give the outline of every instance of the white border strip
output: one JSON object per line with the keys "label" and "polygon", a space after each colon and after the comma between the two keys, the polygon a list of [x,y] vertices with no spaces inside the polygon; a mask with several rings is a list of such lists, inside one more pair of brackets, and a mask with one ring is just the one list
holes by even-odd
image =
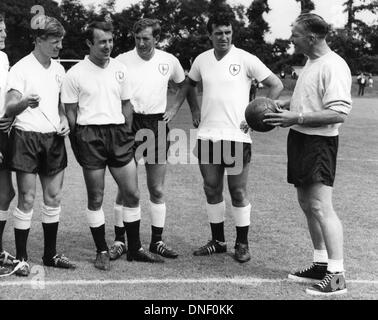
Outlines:
{"label": "white border strip", "polygon": [[[103,280],[51,280],[43,281],[43,279],[22,281],[0,281],[0,287],[21,286],[34,286],[42,283],[45,286],[65,286],[69,285],[78,286],[105,285],[126,285],[149,284],[194,284],[227,283],[246,286],[258,285],[266,283],[271,283],[275,284],[288,282],[289,283],[295,283],[294,281],[287,279],[272,279],[250,278],[202,278],[174,279],[176,278],[160,279],[147,278],[143,279]],[[370,285],[378,285],[378,280],[347,280],[347,283]]]}

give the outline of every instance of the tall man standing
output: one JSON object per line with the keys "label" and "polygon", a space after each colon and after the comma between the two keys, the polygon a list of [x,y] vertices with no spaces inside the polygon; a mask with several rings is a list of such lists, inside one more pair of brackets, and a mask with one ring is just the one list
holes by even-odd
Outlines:
{"label": "tall man standing", "polygon": [[[212,240],[202,247],[194,251],[195,256],[226,252],[227,248],[224,235],[225,203],[223,196],[223,184],[225,169],[230,170],[227,179],[232,202],[232,214],[236,226],[235,259],[241,263],[250,260],[248,241],[248,236],[251,206],[246,196],[247,181],[251,154],[251,138],[246,132],[241,130],[241,123],[245,122],[244,113],[249,101],[249,92],[253,77],[269,88],[268,97],[276,99],[283,88],[281,81],[255,56],[232,45],[233,30],[230,19],[227,15],[220,14],[209,19],[207,27],[213,48],[199,55],[195,60],[189,73],[188,84],[194,86],[202,79],[203,87],[203,97],[201,111],[201,121],[199,127],[196,151],[199,162],[199,166],[204,182],[204,189],[207,201],[206,210],[210,224],[212,236]],[[230,152],[234,154],[235,161],[229,162]],[[231,169],[238,166],[240,170],[231,173]]]}
{"label": "tall man standing", "polygon": [[140,219],[139,192],[137,182],[137,173],[133,149],[134,137],[131,131],[132,115],[128,85],[128,72],[124,65],[110,57],[113,47],[113,27],[111,22],[101,21],[94,21],[88,25],[85,33],[86,43],[89,48],[89,56],[71,68],[68,72],[63,84],[62,99],[65,105],[71,133],[71,144],[77,159],[82,168],[87,189],[88,201],[86,213],[87,219],[97,250],[95,267],[102,270],[110,270],[110,259],[108,247],[105,238],[105,215],[102,208],[106,167],[108,167],[119,188],[122,198],[121,219],[124,224],[128,238],[128,260],[152,262],[161,262],[158,258],[148,253],[142,248],[139,235]]}
{"label": "tall man standing", "polygon": [[[118,56],[117,59],[125,65],[128,71],[128,79],[132,94],[131,101],[134,109],[133,132],[136,136],[135,150],[137,151],[136,157],[144,156],[148,187],[150,198],[151,228],[152,232],[149,250],[166,258],[175,258],[179,255],[162,240],[162,236],[166,215],[166,205],[164,199],[164,181],[166,173],[166,165],[169,142],[167,138],[169,131],[168,122],[172,120],[182,103],[181,94],[181,89],[185,79],[185,73],[177,58],[170,54],[156,48],[160,35],[161,28],[158,20],[148,18],[137,21],[133,28],[135,43],[135,49]],[[114,211],[117,223],[115,227],[116,239],[110,251],[112,259],[116,259],[123,253],[125,249],[121,219],[117,218],[122,200],[120,192],[117,197]],[[172,106],[167,108],[167,95],[168,83],[170,79],[178,85],[179,91]],[[148,146],[143,155],[138,155],[138,147],[143,143],[138,138],[138,131],[142,134],[144,129],[148,138],[148,131],[153,134],[154,139],[147,141]]]}
{"label": "tall man standing", "polygon": [[27,250],[27,240],[30,228],[36,191],[36,180],[38,175],[41,182],[43,194],[42,217],[42,223],[44,234],[44,254],[42,259],[44,265],[60,268],[74,268],[75,266],[63,255],[56,253],[56,244],[58,227],[61,210],[61,195],[63,183],[64,171],[67,165],[67,158],[64,139],[69,131],[68,123],[62,106],[60,102],[60,91],[65,72],[62,66],[50,58],[57,58],[62,47],[62,40],[65,34],[63,26],[54,18],[45,16],[41,22],[43,27],[33,31],[35,47],[32,53],[23,58],[11,68],[8,81],[8,90],[6,98],[6,115],[10,117],[16,117],[14,127],[11,131],[10,138],[11,153],[10,168],[16,172],[18,192],[18,203],[13,213],[14,219],[16,250],[16,257],[23,265],[16,271],[16,275],[27,276],[30,272]]}
{"label": "tall man standing", "polygon": [[5,49],[6,29],[5,20],[4,16],[0,13],[0,275],[5,274],[9,272],[6,266],[13,263],[14,257],[4,250],[3,251],[2,241],[4,229],[8,218],[8,212],[10,204],[15,195],[15,193],[12,182],[12,176],[7,163],[8,161],[8,156],[7,147],[9,138],[8,133],[10,127],[13,121],[13,117],[4,117],[5,112],[4,107],[7,79],[9,67],[9,63],[7,54],[1,50]]}
{"label": "tall man standing", "polygon": [[277,101],[278,106],[283,107],[276,113],[267,114],[268,119],[263,120],[272,125],[286,127],[291,127],[288,137],[288,182],[295,185],[297,191],[298,201],[306,217],[310,234],[314,248],[313,259],[313,264],[308,268],[289,274],[289,278],[296,281],[315,281],[319,282],[305,292],[315,295],[328,295],[345,293],[347,291],[345,281],[343,261],[343,231],[341,222],[333,208],[332,197],[336,168],[339,128],[345,120],[351,109],[351,74],[348,66],[342,58],[330,49],[326,42],[326,37],[329,31],[329,26],[320,16],[308,13],[300,15],[293,24],[291,40],[294,44],[296,53],[303,53],[309,58],[298,80],[291,101]]}

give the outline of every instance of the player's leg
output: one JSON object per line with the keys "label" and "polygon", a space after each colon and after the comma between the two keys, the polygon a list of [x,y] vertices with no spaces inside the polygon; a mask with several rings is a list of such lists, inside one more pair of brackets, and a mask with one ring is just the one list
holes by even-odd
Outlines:
{"label": "player's leg", "polygon": [[309,204],[311,212],[319,224],[327,251],[328,255],[328,260],[327,273],[321,282],[306,290],[307,293],[316,295],[319,294],[339,294],[347,292],[345,281],[343,258],[343,229],[342,224],[333,207],[332,199],[333,189],[331,186],[327,186],[321,183],[316,183],[309,187],[308,193],[309,197]]}
{"label": "player's leg", "polygon": [[313,262],[310,266],[300,270],[294,272],[289,274],[288,277],[289,279],[300,282],[316,282],[324,278],[327,269],[328,257],[327,251],[322,232],[320,224],[311,210],[311,187],[297,187],[297,191],[298,201],[303,212],[304,212],[307,222],[312,243],[314,248],[313,257]]}
{"label": "player's leg", "polygon": [[87,191],[87,197],[88,201],[86,213],[87,219],[96,248],[97,253],[95,263],[95,267],[102,270],[110,270],[110,259],[108,251],[108,247],[105,238],[105,215],[102,208],[104,193],[105,181],[105,168],[101,169],[87,169],[83,167],[83,173]]}
{"label": "player's leg", "polygon": [[2,242],[4,229],[9,215],[9,207],[11,202],[15,195],[15,192],[13,187],[11,173],[8,169],[0,168],[0,274],[7,274],[9,271],[6,265],[12,265],[15,258],[3,249]]}
{"label": "player's leg", "polygon": [[32,173],[16,172],[18,196],[18,203],[13,213],[14,219],[14,227],[16,250],[16,259],[25,263],[23,268],[17,271],[15,275],[28,276],[30,272],[27,262],[28,258],[27,249],[27,242],[32,220],[34,202],[36,193],[36,174]]}
{"label": "player's leg", "polygon": [[153,164],[145,163],[146,168],[147,182],[150,198],[151,229],[152,233],[151,236],[150,251],[167,258],[175,258],[179,255],[174,250],[165,244],[162,240],[162,235],[165,224],[166,212],[166,205],[163,198],[164,194],[163,190],[166,171],[166,164]]}
{"label": "player's leg", "polygon": [[134,159],[133,159],[123,167],[108,167],[117,184],[122,197],[124,206],[123,209],[123,216],[128,245],[127,258],[130,262],[131,260],[146,262],[162,262],[162,260],[156,256],[152,255],[143,249],[140,239],[140,229],[141,211],[139,203],[139,194],[137,174],[137,168]]}
{"label": "player's leg", "polygon": [[248,234],[250,223],[250,218],[251,206],[247,198],[247,185],[249,169],[249,162],[245,162],[243,166],[242,173],[235,175],[228,175],[228,185],[232,203],[232,207],[231,210],[236,228],[235,255],[235,259],[240,262],[244,262],[249,261],[251,257],[250,255],[248,241]]}
{"label": "player's leg", "polygon": [[64,175],[64,169],[56,174],[49,176],[40,174],[40,179],[43,193],[42,216],[42,224],[44,235],[44,253],[42,258],[44,265],[60,268],[75,268],[75,265],[66,257],[62,254],[57,254],[56,247],[58,229],[61,210],[61,197]]}
{"label": "player's leg", "polygon": [[113,243],[109,249],[110,260],[115,260],[119,258],[126,253],[126,245],[125,232],[126,230],[124,225],[123,216],[123,200],[121,192],[118,187],[116,199],[113,208],[114,218],[114,223],[115,239]]}
{"label": "player's leg", "polygon": [[223,184],[225,168],[220,164],[199,164],[200,170],[203,179],[205,196],[207,201],[206,210],[211,229],[212,236],[212,240],[208,242],[205,246],[201,247],[193,252],[194,255],[209,255],[215,253],[221,253],[226,252],[227,248],[226,246],[224,232],[225,210],[225,202],[223,196]]}

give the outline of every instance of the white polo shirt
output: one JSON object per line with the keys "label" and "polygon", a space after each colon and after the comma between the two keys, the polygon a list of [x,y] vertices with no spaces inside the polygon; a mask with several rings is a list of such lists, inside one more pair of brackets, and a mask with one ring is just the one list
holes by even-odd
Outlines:
{"label": "white polo shirt", "polygon": [[87,58],[75,65],[68,71],[63,83],[62,90],[62,102],[67,104],[70,103],[78,103],[78,109],[77,124],[82,125],[96,125],[121,124],[126,121],[122,112],[122,105],[121,101],[130,99],[126,76],[127,72],[126,68],[123,64],[112,58],[110,58],[109,64],[104,68],[99,67]]}
{"label": "white polo shirt", "polygon": [[209,50],[199,55],[194,61],[188,76],[196,82],[203,81],[203,96],[201,110],[201,120],[198,132],[198,139],[217,141],[224,140],[252,143],[250,135],[245,133],[240,130],[240,123],[245,119],[244,114],[249,101],[249,94],[252,78],[262,81],[271,75],[272,73],[257,57],[245,51],[232,46],[231,50],[219,61],[215,58],[214,49]]}
{"label": "white polo shirt", "polygon": [[5,111],[4,109],[5,97],[7,86],[6,88],[8,74],[9,68],[9,62],[7,54],[1,51],[0,52],[0,117],[4,116]]}
{"label": "white polo shirt", "polygon": [[9,73],[8,82],[7,86],[8,90],[16,90],[22,94],[22,98],[30,94],[37,94],[41,99],[37,108],[31,108],[29,107],[17,116],[15,122],[14,126],[20,130],[46,133],[51,132],[55,132],[59,126],[60,122],[59,112],[58,108],[59,104],[59,96],[63,79],[65,74],[64,68],[57,62],[52,59],[49,68],[45,69],[32,53],[30,53],[15,64],[11,69]]}
{"label": "white polo shirt", "polygon": [[131,101],[134,107],[135,113],[150,114],[165,113],[167,104],[167,97],[168,81],[171,80],[178,84],[185,80],[185,73],[179,61],[176,57],[169,53],[156,49],[153,57],[147,61],[142,59],[138,54],[136,48],[120,55],[116,58],[126,66],[129,74],[129,82],[132,94]]}
{"label": "white polo shirt", "polygon": [[[291,99],[290,110],[296,112],[314,112],[329,109],[346,114],[349,114],[352,107],[351,89],[352,79],[350,70],[344,59],[332,51],[317,59],[308,60],[299,77]],[[294,124],[291,128],[302,133],[311,135],[332,136],[338,136],[341,123],[336,124],[332,124],[315,127],[308,127]]]}

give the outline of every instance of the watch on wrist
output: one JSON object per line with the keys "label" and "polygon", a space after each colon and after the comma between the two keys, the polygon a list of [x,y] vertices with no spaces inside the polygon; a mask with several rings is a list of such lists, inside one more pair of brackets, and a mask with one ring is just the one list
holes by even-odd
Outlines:
{"label": "watch on wrist", "polygon": [[298,122],[299,125],[301,125],[305,122],[304,121],[303,113],[299,113]]}

